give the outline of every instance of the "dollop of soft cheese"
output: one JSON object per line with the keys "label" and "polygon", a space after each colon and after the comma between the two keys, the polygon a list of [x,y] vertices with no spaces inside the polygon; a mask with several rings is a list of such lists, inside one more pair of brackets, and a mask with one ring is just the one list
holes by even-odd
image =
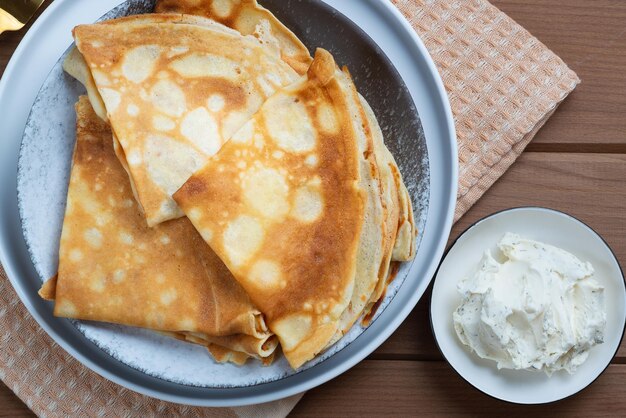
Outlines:
{"label": "dollop of soft cheese", "polygon": [[564,369],[571,373],[588,358],[590,348],[603,342],[606,315],[604,303],[604,289],[594,278],[594,270],[590,262],[583,262],[568,252],[553,246],[523,238],[508,232],[497,245],[506,259],[499,263],[487,249],[474,274],[461,280],[457,288],[463,296],[463,301],[453,314],[454,326],[459,339],[480,357],[497,361],[497,368],[543,370],[549,375],[558,370]]}

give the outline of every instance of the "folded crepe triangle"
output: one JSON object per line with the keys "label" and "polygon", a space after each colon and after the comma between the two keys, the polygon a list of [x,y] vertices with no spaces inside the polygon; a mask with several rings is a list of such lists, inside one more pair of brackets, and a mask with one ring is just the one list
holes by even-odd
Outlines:
{"label": "folded crepe triangle", "polygon": [[283,352],[291,365],[296,369],[325,348],[339,329],[339,322],[351,299],[355,283],[356,257],[362,225],[366,192],[361,186],[359,175],[359,147],[345,88],[338,79],[335,62],[329,52],[319,49],[305,79],[281,90],[267,101],[256,115],[200,170],[192,176],[173,197],[266,317],[269,328],[278,336]]}
{"label": "folded crepe triangle", "polygon": [[[415,238],[416,232],[410,199],[395,160],[385,145],[382,132],[374,113],[365,99],[358,94],[348,75],[337,72],[336,79],[343,85],[357,136],[360,155],[359,171],[361,187],[366,191],[364,218],[357,255],[355,288],[349,305],[341,318],[338,332],[329,343],[334,343],[347,332],[361,315],[368,315],[382,296],[394,273],[390,268],[393,261],[408,261],[415,256]],[[302,42],[269,11],[260,6],[256,0],[157,0],[156,12],[171,12],[208,17],[244,34],[253,34],[262,38],[268,43],[277,45],[281,52],[281,58],[300,73],[311,64],[311,58]]]}
{"label": "folded crepe triangle", "polygon": [[60,246],[58,276],[44,285],[40,295],[55,300],[54,315],[62,317],[108,322],[152,329],[178,338],[207,346],[217,360],[241,363],[251,356],[270,362],[278,342],[266,326],[263,316],[225,266],[198,234],[188,219],[184,218],[163,223],[152,228],[147,227],[132,194],[128,178],[113,151],[110,128],[97,117],[86,97],[81,97],[77,105],[77,135]]}
{"label": "folded crepe triangle", "polygon": [[[189,16],[202,16],[216,21],[245,35],[254,35],[267,44],[275,45],[279,48],[282,59],[300,74],[305,74],[312,60],[306,47],[289,28],[284,25],[268,10],[258,4],[257,0],[157,0],[155,11],[159,13],[177,13]],[[367,129],[373,143],[373,152],[380,178],[383,209],[385,220],[383,259],[381,274],[386,279],[389,271],[389,260],[400,261],[410,261],[415,255],[415,238],[417,233],[410,196],[403,181],[400,171],[394,158],[385,145],[382,132],[374,113],[365,99],[359,95],[364,114],[359,116],[366,120]],[[380,297],[385,286],[379,284],[372,298],[373,302]]]}
{"label": "folded crepe triangle", "polygon": [[97,24],[76,26],[74,36],[79,53],[71,53],[65,67],[88,87],[94,107],[101,117],[105,112],[116,139],[118,156],[127,170],[139,203],[150,226],[183,216],[170,196],[198,169],[259,109],[263,102],[279,88],[297,80],[298,74],[281,58],[278,50],[265,45],[253,36],[243,36],[238,32],[206,18],[176,14],[153,14],[127,17]]}

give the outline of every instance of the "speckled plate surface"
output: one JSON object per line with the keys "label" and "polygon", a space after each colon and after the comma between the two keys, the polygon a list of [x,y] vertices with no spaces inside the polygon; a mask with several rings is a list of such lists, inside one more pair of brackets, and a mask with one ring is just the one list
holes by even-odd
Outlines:
{"label": "speckled plate surface", "polygon": [[52,317],[50,304],[40,300],[36,292],[41,283],[56,272],[58,251],[75,131],[73,105],[84,89],[62,71],[61,64],[64,54],[71,42],[70,28],[80,23],[151,11],[154,2],[147,0],[109,0],[93,3],[56,0],[33,27],[16,52],[0,85],[0,126],[6,126],[7,139],[0,144],[0,195],[2,199],[0,222],[0,257],[16,290],[33,315],[53,338],[80,361],[111,380],[148,395],[178,402],[200,405],[233,405],[263,402],[291,395],[318,385],[351,367],[380,345],[408,314],[428,285],[449,234],[456,195],[456,142],[447,98],[433,64],[416,35],[390,3],[377,0],[354,2],[335,0],[268,0],[262,1],[312,49],[321,46],[331,51],[340,64],[348,65],[359,90],[371,104],[382,126],[388,146],[398,161],[412,197],[420,232],[416,261],[402,266],[372,324],[366,329],[357,326],[332,348],[294,373],[282,358],[268,368],[252,362],[243,367],[215,364],[203,348],[159,336],[149,331],[114,325],[64,320]]}

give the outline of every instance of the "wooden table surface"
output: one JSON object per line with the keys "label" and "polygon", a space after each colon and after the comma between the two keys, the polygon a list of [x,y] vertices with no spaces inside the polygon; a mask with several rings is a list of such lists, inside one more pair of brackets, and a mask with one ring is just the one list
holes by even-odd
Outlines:
{"label": "wooden table surface", "polygon": [[[453,228],[451,240],[481,217],[502,209],[525,205],[539,205],[565,211],[584,221],[601,234],[613,248],[622,265],[626,265],[626,0],[495,0],[492,2],[530,31],[563,59],[582,78],[582,83],[560,107],[513,166]],[[452,371],[436,348],[428,320],[429,291],[399,329],[369,358],[336,379],[307,393],[292,413],[294,417],[410,415],[446,416],[465,415],[500,416],[506,414],[542,416],[626,416],[626,342],[605,373],[592,385],[574,397],[548,406],[524,407],[497,401],[473,389]],[[8,388],[0,383],[0,417],[31,416],[31,412]],[[0,34],[0,76],[23,34],[22,32]]]}

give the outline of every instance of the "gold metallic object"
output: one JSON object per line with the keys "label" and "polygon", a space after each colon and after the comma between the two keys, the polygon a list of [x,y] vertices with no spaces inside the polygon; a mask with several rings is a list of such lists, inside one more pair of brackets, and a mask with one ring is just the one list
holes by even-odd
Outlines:
{"label": "gold metallic object", "polygon": [[43,2],[45,0],[0,0],[0,33],[9,30],[20,30],[30,19]]}

